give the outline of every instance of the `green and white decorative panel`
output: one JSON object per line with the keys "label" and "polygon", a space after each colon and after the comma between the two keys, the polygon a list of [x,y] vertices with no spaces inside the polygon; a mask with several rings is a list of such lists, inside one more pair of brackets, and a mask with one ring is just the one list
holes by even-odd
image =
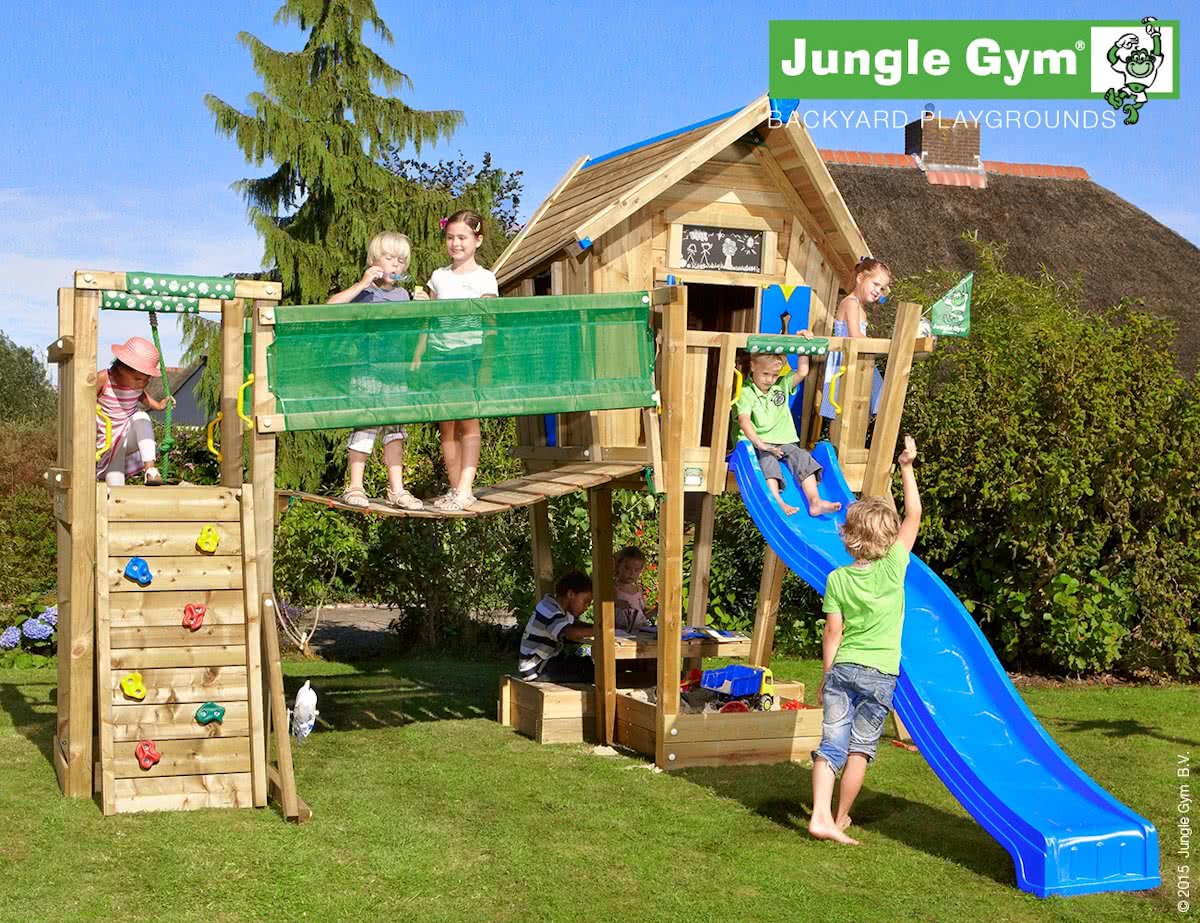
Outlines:
{"label": "green and white decorative panel", "polygon": [[104,290],[101,296],[101,309],[170,313],[199,313],[199,297],[189,297],[144,295],[112,290]]}
{"label": "green and white decorative panel", "polygon": [[829,351],[829,341],[825,338],[808,338],[785,335],[755,335],[747,338],[747,351],[752,354],[762,354],[823,355]]}
{"label": "green and white decorative panel", "polygon": [[146,295],[159,295],[219,299],[230,299],[234,297],[237,280],[227,278],[183,275],[157,274],[142,272],[126,272],[126,288],[130,293]]}

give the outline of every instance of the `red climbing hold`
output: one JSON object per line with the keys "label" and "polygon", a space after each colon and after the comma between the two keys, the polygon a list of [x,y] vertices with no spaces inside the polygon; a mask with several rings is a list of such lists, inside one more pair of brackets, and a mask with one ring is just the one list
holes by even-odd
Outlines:
{"label": "red climbing hold", "polygon": [[135,748],[135,755],[142,770],[148,770],[161,760],[161,754],[156,748],[155,742],[151,740],[141,740]]}
{"label": "red climbing hold", "polygon": [[184,607],[183,627],[193,631],[198,630],[202,625],[206,612],[206,605],[198,603],[189,603]]}

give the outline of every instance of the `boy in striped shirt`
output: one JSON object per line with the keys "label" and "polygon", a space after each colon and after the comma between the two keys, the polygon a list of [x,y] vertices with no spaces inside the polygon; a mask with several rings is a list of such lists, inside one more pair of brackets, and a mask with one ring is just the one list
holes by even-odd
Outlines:
{"label": "boy in striped shirt", "polygon": [[521,640],[518,670],[521,679],[552,682],[594,682],[594,667],[591,658],[563,654],[565,641],[584,641],[593,638],[594,628],[590,624],[578,622],[578,617],[591,605],[593,590],[591,578],[578,570],[565,573],[556,583],[554,595],[545,595],[526,624]]}

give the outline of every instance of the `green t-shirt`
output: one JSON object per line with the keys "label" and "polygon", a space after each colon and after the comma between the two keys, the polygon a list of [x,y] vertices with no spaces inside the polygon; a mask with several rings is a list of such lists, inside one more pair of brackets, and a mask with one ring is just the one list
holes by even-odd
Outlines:
{"label": "green t-shirt", "polygon": [[824,613],[840,612],[844,622],[844,634],[833,663],[852,663],[872,667],[887,674],[898,675],[899,670],[904,609],[904,582],[910,556],[902,543],[896,541],[883,558],[864,567],[849,565],[838,568],[829,575],[822,609]]}
{"label": "green t-shirt", "polygon": [[[795,390],[792,386],[793,376],[789,369],[789,375],[777,380],[766,393],[762,392],[752,380],[746,380],[737,402],[736,413],[738,417],[749,413],[753,427],[762,441],[775,445],[798,443],[799,440],[788,399]],[[747,437],[742,433],[740,439],[747,442]]]}

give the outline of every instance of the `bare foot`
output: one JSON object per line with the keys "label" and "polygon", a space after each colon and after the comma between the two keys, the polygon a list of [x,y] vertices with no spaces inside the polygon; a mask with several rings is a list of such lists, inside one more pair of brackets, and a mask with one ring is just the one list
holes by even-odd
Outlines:
{"label": "bare foot", "polygon": [[842,507],[841,502],[834,502],[823,500],[818,500],[810,503],[809,508],[810,515],[815,517],[839,511]]}
{"label": "bare foot", "polygon": [[860,845],[858,841],[850,837],[836,824],[831,821],[827,822],[819,822],[813,819],[809,825],[809,832],[812,837],[821,840],[833,841],[848,845]]}
{"label": "bare foot", "polygon": [[785,515],[791,516],[798,512],[799,508],[788,504],[781,499],[778,502]]}
{"label": "bare foot", "polygon": [[848,815],[835,821],[837,827],[841,830],[845,831],[852,823],[852,818]]}

